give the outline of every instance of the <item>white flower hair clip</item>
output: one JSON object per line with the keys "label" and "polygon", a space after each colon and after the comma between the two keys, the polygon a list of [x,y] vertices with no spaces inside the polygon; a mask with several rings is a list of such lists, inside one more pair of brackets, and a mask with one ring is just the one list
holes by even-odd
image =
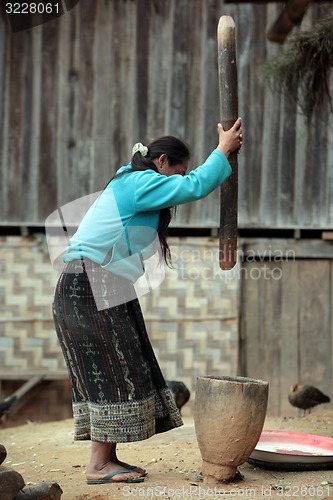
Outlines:
{"label": "white flower hair clip", "polygon": [[140,152],[140,153],[143,157],[147,156],[148,152],[148,147],[145,146],[141,143],[137,143],[133,146],[132,150],[132,154],[133,156],[136,152]]}

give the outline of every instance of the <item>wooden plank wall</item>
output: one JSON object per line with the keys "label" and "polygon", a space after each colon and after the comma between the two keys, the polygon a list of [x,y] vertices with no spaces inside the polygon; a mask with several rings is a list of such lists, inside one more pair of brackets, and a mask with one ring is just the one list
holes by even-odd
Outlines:
{"label": "wooden plank wall", "polygon": [[270,383],[268,414],[275,415],[297,415],[298,411],[292,407],[288,401],[288,391],[290,386],[296,383],[309,384],[316,386],[333,399],[332,387],[333,317],[332,313],[333,287],[333,260],[325,258],[319,259],[294,259],[290,257],[286,259],[244,262],[241,297],[241,351],[243,375],[266,380]]}
{"label": "wooden plank wall", "polygon": [[[257,77],[257,66],[284,48],[266,41],[266,31],[282,9],[282,4],[224,4],[222,0],[113,0],[103,1],[80,0],[77,6],[61,18],[30,30],[12,34],[4,19],[0,18],[0,225],[39,225],[58,206],[102,188],[117,168],[130,159],[131,146],[138,141],[146,142],[157,135],[174,134],[187,141],[193,149],[192,167],[202,162],[216,143],[216,126],[219,116],[216,45],[216,29],[219,15],[233,15],[237,28],[239,91],[239,109],[243,118],[245,141],[240,161],[239,202],[241,227],[311,227],[331,228],[333,224],[333,193],[332,172],[333,158],[332,117],[326,109],[308,126],[295,107],[259,84]],[[207,199],[179,209],[175,226],[219,226],[217,190]],[[308,12],[302,26],[311,26],[323,8],[313,4]]]}

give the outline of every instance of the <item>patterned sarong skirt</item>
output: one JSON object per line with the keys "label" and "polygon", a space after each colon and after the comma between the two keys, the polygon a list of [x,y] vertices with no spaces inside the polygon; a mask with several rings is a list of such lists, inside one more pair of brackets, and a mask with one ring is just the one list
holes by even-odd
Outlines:
{"label": "patterned sarong skirt", "polygon": [[[114,443],[132,442],[146,439],[157,433],[163,432],[182,425],[182,419],[160,369],[150,342],[137,298],[129,301],[125,299],[133,296],[133,285],[126,280],[103,269],[98,265],[85,259],[84,263],[78,260],[66,264],[56,286],[53,305],[53,316],[58,337],[66,363],[71,383],[74,420],[74,439]],[[96,306],[96,293],[100,293],[109,300],[110,307],[100,310]],[[92,291],[92,281],[99,284],[98,291]],[[112,305],[112,299],[116,297],[116,305]]]}

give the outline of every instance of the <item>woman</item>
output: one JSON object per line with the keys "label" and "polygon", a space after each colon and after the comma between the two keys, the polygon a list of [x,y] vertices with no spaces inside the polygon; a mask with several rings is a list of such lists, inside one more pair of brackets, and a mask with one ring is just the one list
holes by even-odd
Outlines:
{"label": "woman", "polygon": [[144,272],[144,258],[149,256],[155,233],[159,238],[162,255],[167,263],[170,255],[165,235],[171,218],[171,207],[202,198],[218,187],[232,172],[227,159],[230,153],[242,147],[241,118],[228,132],[218,125],[219,143],[204,164],[185,176],[188,164],[189,152],[185,144],[173,137],[167,136],[154,141],[146,147],[141,144],[134,146],[131,164],[121,168],[86,214],[71,240],[64,256],[65,266],[56,286],[53,308],[55,326],[67,365],[72,388],[75,440],[92,440],[91,455],[86,475],[88,484],[116,482],[142,482],[146,473],[144,469],[119,460],[116,449],[117,443],[138,441],[182,425],[182,420],[158,365],[147,334],[139,303],[135,295],[133,284]]}

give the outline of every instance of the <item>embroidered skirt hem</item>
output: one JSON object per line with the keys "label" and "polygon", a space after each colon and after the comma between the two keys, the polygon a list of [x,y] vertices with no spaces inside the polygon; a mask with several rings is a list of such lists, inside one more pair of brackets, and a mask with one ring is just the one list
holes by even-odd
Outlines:
{"label": "embroidered skirt hem", "polygon": [[[183,425],[179,412],[173,401],[173,397],[168,388],[160,392],[159,396],[153,394],[141,401],[137,401],[121,403],[109,403],[99,404],[88,402],[73,403],[74,425],[75,431],[74,436],[74,440],[90,440],[99,442],[116,443],[124,443],[145,440],[157,433],[164,432]],[[170,413],[166,414],[158,403],[161,398],[169,406]]]}

